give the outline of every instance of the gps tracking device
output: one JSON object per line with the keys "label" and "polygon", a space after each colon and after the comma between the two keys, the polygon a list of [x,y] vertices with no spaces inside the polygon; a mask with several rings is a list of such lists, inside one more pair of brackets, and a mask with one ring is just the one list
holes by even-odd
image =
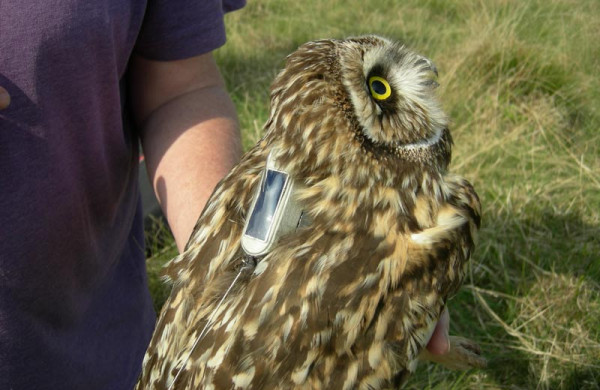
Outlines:
{"label": "gps tracking device", "polygon": [[296,184],[287,172],[277,168],[273,155],[269,154],[261,182],[250,209],[241,241],[242,248],[247,254],[255,257],[266,255],[280,237],[295,230],[298,226],[302,215],[302,210],[293,195]]}

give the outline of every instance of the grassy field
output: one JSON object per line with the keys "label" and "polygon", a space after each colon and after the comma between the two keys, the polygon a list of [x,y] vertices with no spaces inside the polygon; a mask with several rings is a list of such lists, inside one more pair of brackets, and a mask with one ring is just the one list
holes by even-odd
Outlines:
{"label": "grassy field", "polygon": [[[450,303],[452,332],[478,340],[489,362],[489,369],[454,373],[433,365],[422,365],[407,387],[417,389],[600,389],[600,76],[600,2],[596,0],[485,1],[449,0],[354,0],[320,1],[254,0],[243,10],[227,16],[229,43],[216,54],[239,112],[246,148],[257,140],[268,113],[268,87],[287,54],[307,40],[374,33],[400,40],[432,59],[440,70],[441,98],[451,118],[455,144],[452,170],[468,178],[475,186],[483,203],[483,226],[466,285]],[[148,263],[158,307],[168,291],[157,285],[155,275],[161,263],[176,252],[173,246],[157,248]]]}

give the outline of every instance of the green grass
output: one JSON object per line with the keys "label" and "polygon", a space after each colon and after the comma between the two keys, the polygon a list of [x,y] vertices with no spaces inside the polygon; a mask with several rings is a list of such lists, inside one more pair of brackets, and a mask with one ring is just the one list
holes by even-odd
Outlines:
{"label": "green grass", "polygon": [[[434,60],[440,72],[441,99],[453,122],[452,127],[455,144],[452,169],[473,181],[483,203],[483,226],[466,285],[451,302],[451,332],[478,340],[489,362],[489,369],[465,372],[451,372],[433,365],[422,365],[407,387],[417,389],[600,389],[600,77],[600,4],[597,0],[483,1],[310,0],[304,1],[260,0],[227,17],[229,43],[215,54],[239,112],[246,149],[257,140],[268,114],[268,87],[287,55],[306,40],[374,33],[401,40]],[[171,244],[169,253],[149,259],[152,287],[157,289],[157,306],[164,299],[165,290],[159,290],[155,275],[158,265],[176,252]]]}

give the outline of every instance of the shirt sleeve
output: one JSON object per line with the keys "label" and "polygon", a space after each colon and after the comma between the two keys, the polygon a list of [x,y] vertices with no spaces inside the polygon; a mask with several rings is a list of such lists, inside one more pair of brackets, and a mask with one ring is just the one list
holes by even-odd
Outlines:
{"label": "shirt sleeve", "polygon": [[209,52],[225,44],[225,27],[223,18],[225,13],[241,8],[245,5],[245,0],[148,0],[147,7],[142,26],[134,49],[135,53],[150,60],[167,61],[187,58]]}

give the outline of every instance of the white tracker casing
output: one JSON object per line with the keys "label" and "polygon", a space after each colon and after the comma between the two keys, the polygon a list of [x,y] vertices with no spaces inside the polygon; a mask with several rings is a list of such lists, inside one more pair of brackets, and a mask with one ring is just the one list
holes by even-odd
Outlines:
{"label": "white tracker casing", "polygon": [[242,248],[249,255],[257,257],[266,256],[280,237],[296,230],[300,223],[303,211],[294,195],[297,185],[288,173],[278,168],[272,152],[267,159],[267,163],[247,217],[241,241]]}

